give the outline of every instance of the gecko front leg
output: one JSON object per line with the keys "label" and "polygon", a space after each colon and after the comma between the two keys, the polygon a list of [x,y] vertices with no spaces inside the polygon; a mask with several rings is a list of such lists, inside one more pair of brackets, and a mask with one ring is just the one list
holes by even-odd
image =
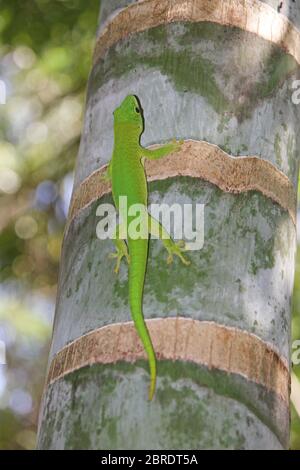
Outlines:
{"label": "gecko front leg", "polygon": [[147,149],[143,147],[140,147],[141,156],[148,159],[152,160],[156,160],[164,157],[172,153],[178,152],[181,148],[183,143],[183,140],[178,141],[174,140],[172,142],[165,144],[154,149]]}
{"label": "gecko front leg", "polygon": [[154,218],[148,213],[148,219],[149,233],[152,235],[161,239],[168,253],[167,264],[171,264],[173,261],[173,257],[174,255],[179,257],[183,264],[188,265],[190,264],[190,261],[183,256],[183,252],[185,251],[185,242],[182,240],[176,243],[172,239],[170,235],[164,227]]}

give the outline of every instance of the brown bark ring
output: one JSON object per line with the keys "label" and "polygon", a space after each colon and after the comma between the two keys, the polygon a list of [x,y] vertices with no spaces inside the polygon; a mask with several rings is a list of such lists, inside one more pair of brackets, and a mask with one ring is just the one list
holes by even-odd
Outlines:
{"label": "brown bark ring", "polygon": [[108,21],[97,40],[94,55],[94,64],[98,61],[112,45],[132,34],[138,33],[160,25],[178,21],[201,22],[209,22],[236,27],[259,36],[279,46],[294,57],[300,65],[300,33],[293,23],[270,6],[258,0],[143,0],[126,7]]}
{"label": "brown bark ring", "polygon": [[[296,224],[296,194],[293,185],[287,176],[267,160],[254,156],[232,157],[217,146],[203,141],[186,140],[180,151],[159,160],[146,160],[145,167],[148,181],[162,180],[178,176],[188,176],[205,180],[217,186],[223,191],[231,193],[240,193],[253,190],[258,191],[270,198],[284,209],[288,211],[294,224]],[[101,197],[111,192],[110,184],[100,179],[105,171],[106,165],[90,174],[79,186],[74,192],[71,203],[65,233],[66,235],[71,222],[79,212]]]}
{"label": "brown bark ring", "polygon": [[[251,381],[262,386],[275,393],[287,404],[289,403],[290,387],[289,367],[287,361],[277,352],[273,346],[251,333],[235,328],[220,325],[214,322],[200,321],[182,317],[175,317],[146,320],[158,359],[186,361],[242,376]],[[78,369],[95,364],[111,364],[121,361],[134,362],[140,359],[146,359],[146,355],[135,328],[133,322],[126,322],[107,325],[77,338],[62,349],[55,355],[50,365],[46,381],[46,386]]]}

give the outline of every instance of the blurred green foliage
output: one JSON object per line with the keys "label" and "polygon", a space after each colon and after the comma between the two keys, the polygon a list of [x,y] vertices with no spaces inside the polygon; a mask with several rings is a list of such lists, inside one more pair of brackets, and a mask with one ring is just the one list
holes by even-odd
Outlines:
{"label": "blurred green foliage", "polygon": [[[7,90],[7,103],[0,107],[0,340],[5,340],[7,365],[0,365],[0,449],[29,449],[35,447],[38,409],[44,380],[52,323],[62,236],[72,184],[73,169],[79,142],[86,85],[90,68],[100,4],[100,0],[0,0],[0,79],[5,82]],[[293,339],[300,339],[300,253],[297,260],[293,316]],[[291,447],[300,449],[300,418],[293,407]],[[300,381],[300,365],[294,365],[294,370]]]}
{"label": "blurred green foliage", "polygon": [[7,90],[6,105],[0,105],[0,339],[6,343],[6,365],[0,365],[0,449],[29,449],[35,446],[38,409],[44,381],[51,331],[62,237],[72,185],[73,170],[79,142],[86,85],[90,69],[100,4],[99,0],[0,0],[0,80],[4,81]]}
{"label": "blurred green foliage", "polygon": [[[99,12],[99,0],[82,1],[13,0],[0,2],[0,76],[6,83],[8,92],[7,103],[0,108],[0,150],[1,154],[0,169],[4,171],[0,187],[9,186],[8,177],[12,183],[2,195],[0,205],[3,214],[0,222],[1,236],[0,281],[16,277],[37,287],[55,286],[61,234],[65,220],[67,201],[64,200],[67,182],[65,178],[73,169],[80,136],[82,110],[87,79],[91,64],[92,51]],[[51,201],[42,194],[40,198],[35,188],[44,181],[51,182],[54,195]],[[27,215],[27,229],[19,237],[12,224],[18,216]],[[34,236],[29,235],[34,230]]]}

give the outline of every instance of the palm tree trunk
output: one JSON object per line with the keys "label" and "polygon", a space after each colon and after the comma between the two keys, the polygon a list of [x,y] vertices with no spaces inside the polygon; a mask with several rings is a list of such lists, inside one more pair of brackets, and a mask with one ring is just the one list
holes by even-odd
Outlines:
{"label": "palm tree trunk", "polygon": [[[295,221],[299,147],[298,127],[300,107],[292,103],[293,83],[299,77],[300,47],[300,6],[295,2],[284,2],[249,0],[150,0],[137,2],[125,0],[103,0],[93,66],[89,80],[85,119],[77,165],[73,197],[64,239],[54,328],[47,380],[40,414],[39,449],[284,449],[289,444],[289,391],[290,321],[296,241]],[[151,240],[144,294],[144,311],[159,360],[157,391],[152,403],[147,402],[148,364],[129,317],[127,265],[123,265],[117,278],[108,256],[113,244],[96,238],[98,202],[111,202],[110,187],[100,181],[101,167],[110,160],[113,144],[113,111],[128,93],[140,97],[145,118],[144,146],[168,141],[175,137],[185,141],[181,152],[148,165],[150,202],[204,204],[205,234],[203,249],[190,252],[191,266],[185,267],[178,261],[168,267],[162,243]]]}

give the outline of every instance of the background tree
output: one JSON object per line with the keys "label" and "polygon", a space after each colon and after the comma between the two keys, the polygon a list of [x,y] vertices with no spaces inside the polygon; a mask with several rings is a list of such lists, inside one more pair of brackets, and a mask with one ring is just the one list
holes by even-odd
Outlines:
{"label": "background tree", "polygon": [[[65,234],[50,363],[42,409],[39,448],[168,448],[286,448],[289,440],[289,331],[295,243],[295,208],[298,167],[297,107],[291,102],[291,84],[299,76],[298,29],[271,6],[259,2],[204,1],[172,2],[152,0],[148,2],[102,2],[101,22],[88,89],[85,121],[77,165],[71,209]],[[129,319],[126,266],[122,266],[121,277],[117,280],[106,258],[113,244],[98,240],[95,234],[98,200],[110,201],[111,197],[101,185],[99,167],[108,161],[113,145],[113,110],[128,93],[138,95],[143,105],[146,125],[143,141],[145,145],[167,141],[174,137],[184,139],[185,144],[180,155],[146,168],[152,180],[150,201],[172,203],[198,202],[205,204],[205,242],[202,251],[191,252],[192,266],[167,269],[161,244],[151,242],[144,298],[144,310],[159,359],[157,393],[152,403],[146,401],[147,364]],[[289,13],[297,26],[299,12],[295,4]],[[230,156],[246,155],[257,157],[238,160]]]}

